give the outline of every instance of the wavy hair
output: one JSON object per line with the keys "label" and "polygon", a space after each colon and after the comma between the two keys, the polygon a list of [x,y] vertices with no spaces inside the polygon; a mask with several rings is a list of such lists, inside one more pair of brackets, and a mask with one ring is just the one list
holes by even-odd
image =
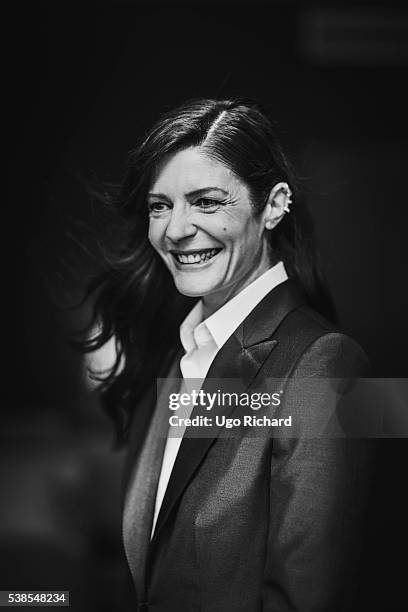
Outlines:
{"label": "wavy hair", "polygon": [[[124,178],[119,188],[109,197],[105,191],[103,198],[109,205],[115,218],[115,230],[111,234],[112,240],[105,244],[102,272],[89,283],[86,298],[91,298],[92,310],[87,336],[78,344],[84,352],[94,351],[114,337],[118,356],[114,366],[100,377],[103,402],[116,427],[117,447],[126,440],[133,409],[158,375],[164,375],[178,346],[178,328],[195,300],[179,294],[166,267],[148,240],[148,222],[147,193],[156,172],[165,158],[185,148],[199,146],[211,157],[226,165],[248,186],[255,215],[261,213],[271,189],[277,182],[284,181],[290,185],[293,193],[291,212],[268,234],[272,251],[276,257],[283,260],[289,276],[297,279],[310,306],[332,321],[336,318],[332,300],[323,278],[316,248],[312,221],[304,201],[293,169],[279,143],[273,123],[255,102],[242,99],[200,99],[187,102],[162,116],[128,157]],[[89,337],[89,330],[98,329]]]}

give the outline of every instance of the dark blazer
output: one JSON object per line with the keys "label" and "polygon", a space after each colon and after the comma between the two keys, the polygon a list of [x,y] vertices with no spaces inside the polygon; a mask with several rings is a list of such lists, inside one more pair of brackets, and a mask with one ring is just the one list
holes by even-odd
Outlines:
{"label": "dark blazer", "polygon": [[[157,402],[154,388],[134,411],[125,473],[123,534],[126,553],[137,593],[139,609],[185,612],[328,611],[352,609],[352,585],[358,567],[360,532],[370,465],[370,454],[362,441],[334,435],[315,438],[312,432],[294,437],[237,435],[225,438],[221,428],[210,438],[183,438],[165,495],[152,541],[150,537],[155,497],[169,416],[165,403],[166,395],[174,389],[171,377],[177,375],[178,351],[169,374],[168,386]],[[275,288],[256,306],[216,355],[203,386],[205,390],[214,378],[240,378],[249,393],[265,388],[265,379],[278,379],[283,395],[281,414],[313,415],[331,411],[326,393],[313,394],[307,384],[300,394],[298,381],[321,377],[339,378],[368,375],[368,361],[359,345],[305,305],[295,281],[288,280]],[[305,417],[302,422],[306,428],[310,420]]]}

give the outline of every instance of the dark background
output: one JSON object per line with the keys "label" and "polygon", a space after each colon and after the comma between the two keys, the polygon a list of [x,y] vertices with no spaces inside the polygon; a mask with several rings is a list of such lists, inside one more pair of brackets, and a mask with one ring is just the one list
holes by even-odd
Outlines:
{"label": "dark background", "polygon": [[[406,359],[408,294],[406,278],[408,216],[405,189],[407,171],[407,113],[408,14],[397,2],[344,2],[339,3],[230,1],[177,3],[165,2],[117,3],[87,6],[32,4],[29,8],[17,7],[5,16],[7,99],[11,103],[3,115],[3,132],[11,137],[5,151],[10,162],[10,202],[3,207],[3,304],[11,308],[4,317],[3,354],[12,371],[3,381],[3,409],[1,435],[1,536],[0,588],[31,589],[70,589],[75,610],[127,610],[131,603],[121,545],[119,490],[123,453],[110,452],[111,428],[94,395],[84,386],[83,359],[69,347],[68,333],[84,314],[62,309],[65,299],[78,286],[78,265],[88,265],[79,246],[69,237],[73,220],[81,219],[92,224],[94,211],[82,182],[95,176],[108,181],[119,178],[128,151],[163,110],[194,96],[221,97],[240,95],[256,98],[272,110],[283,141],[304,180],[330,284],[344,329],[363,345],[379,377],[407,377]],[[379,511],[369,524],[361,609],[405,610],[406,507],[403,494],[407,468],[406,440],[388,440],[381,451],[372,503]]]}

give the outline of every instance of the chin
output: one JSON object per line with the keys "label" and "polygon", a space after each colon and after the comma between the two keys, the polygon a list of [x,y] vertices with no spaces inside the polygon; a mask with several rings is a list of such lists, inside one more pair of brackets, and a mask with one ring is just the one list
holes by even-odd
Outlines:
{"label": "chin", "polygon": [[208,286],[207,284],[178,281],[175,281],[175,285],[177,290],[183,295],[190,297],[201,297],[207,294],[212,292],[215,288],[212,286]]}

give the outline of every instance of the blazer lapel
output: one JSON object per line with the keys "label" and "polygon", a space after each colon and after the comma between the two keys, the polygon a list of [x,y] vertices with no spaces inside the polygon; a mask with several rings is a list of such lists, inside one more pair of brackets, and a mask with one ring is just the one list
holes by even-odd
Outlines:
{"label": "blazer lapel", "polygon": [[[219,387],[219,379],[237,379],[242,382],[242,391],[248,388],[254,381],[268,356],[279,342],[271,337],[287,314],[305,301],[295,281],[291,279],[279,285],[269,293],[265,297],[239,326],[217,354],[212,364],[202,387],[204,391],[213,392],[217,390],[211,386]],[[183,438],[172,472],[158,518],[152,543],[154,545],[174,506],[203,460],[210,447],[214,442],[222,427],[212,429],[215,437],[209,438]],[[231,411],[235,410],[232,405]]]}

